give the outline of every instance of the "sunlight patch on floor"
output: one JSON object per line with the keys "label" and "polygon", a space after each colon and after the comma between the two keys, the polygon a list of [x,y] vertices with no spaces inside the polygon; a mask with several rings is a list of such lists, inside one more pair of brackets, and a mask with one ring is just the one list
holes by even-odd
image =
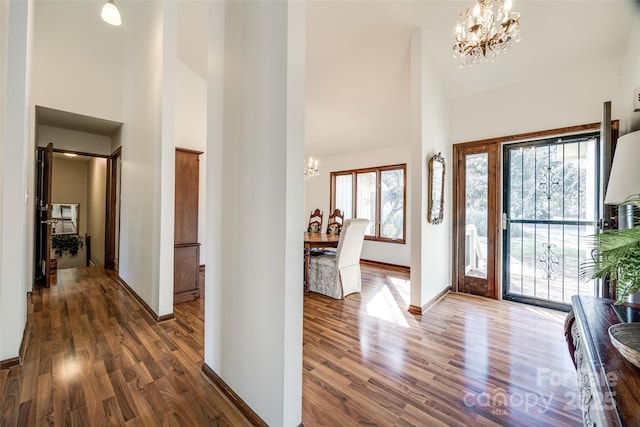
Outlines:
{"label": "sunlight patch on floor", "polygon": [[388,277],[388,279],[398,292],[403,301],[407,307],[410,305],[410,299],[411,285],[410,280],[401,279],[396,277]]}
{"label": "sunlight patch on floor", "polygon": [[402,311],[388,287],[384,286],[376,293],[366,305],[366,310],[367,314],[382,320],[388,321],[403,327],[410,327]]}

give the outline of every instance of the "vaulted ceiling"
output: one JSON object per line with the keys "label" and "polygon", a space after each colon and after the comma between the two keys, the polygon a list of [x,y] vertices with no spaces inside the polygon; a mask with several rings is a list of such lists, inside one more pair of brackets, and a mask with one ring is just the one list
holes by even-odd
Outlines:
{"label": "vaulted ceiling", "polygon": [[428,47],[447,95],[451,99],[457,98],[578,66],[588,67],[590,62],[624,54],[634,20],[634,13],[640,13],[640,3],[631,0],[567,1],[513,0],[513,10],[521,13],[521,41],[506,55],[497,57],[496,62],[473,68],[460,68],[460,62],[453,57],[453,30],[461,12],[474,4],[473,0],[421,1],[313,1],[307,2],[307,119],[305,147],[308,154],[320,157],[405,144],[409,141],[410,94],[409,53],[411,32],[421,27],[427,36]]}

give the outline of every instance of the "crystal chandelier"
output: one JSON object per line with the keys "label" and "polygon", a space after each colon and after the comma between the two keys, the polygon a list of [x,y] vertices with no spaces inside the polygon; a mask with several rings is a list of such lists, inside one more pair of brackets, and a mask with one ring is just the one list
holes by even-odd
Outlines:
{"label": "crystal chandelier", "polygon": [[314,178],[320,175],[320,173],[318,167],[318,159],[314,160],[310,156],[308,163],[308,164],[304,169],[304,176],[305,180],[309,180]]}
{"label": "crystal chandelier", "polygon": [[494,61],[497,55],[508,51],[512,43],[520,41],[519,33],[520,17],[519,13],[511,11],[512,5],[512,0],[478,0],[474,7],[468,9],[461,15],[464,19],[456,24],[455,33],[456,42],[453,48],[455,57],[462,60],[461,68],[465,65],[471,66],[480,64],[484,60]]}

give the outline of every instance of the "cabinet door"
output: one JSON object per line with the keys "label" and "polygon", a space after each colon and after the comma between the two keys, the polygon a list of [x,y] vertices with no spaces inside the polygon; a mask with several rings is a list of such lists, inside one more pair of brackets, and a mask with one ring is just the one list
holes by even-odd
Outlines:
{"label": "cabinet door", "polygon": [[199,153],[176,149],[175,180],[175,215],[174,240],[176,245],[183,244],[192,244],[198,242],[198,210],[199,176]]}
{"label": "cabinet door", "polygon": [[178,246],[174,248],[174,292],[175,296],[174,301],[176,303],[193,299],[199,297],[198,275],[199,273],[199,245],[190,245],[186,246]]}

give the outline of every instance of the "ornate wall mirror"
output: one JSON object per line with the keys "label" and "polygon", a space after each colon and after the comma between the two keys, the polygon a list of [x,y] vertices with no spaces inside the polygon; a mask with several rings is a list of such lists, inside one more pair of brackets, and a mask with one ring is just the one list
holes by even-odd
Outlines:
{"label": "ornate wall mirror", "polygon": [[428,210],[428,219],[431,224],[440,224],[443,219],[444,197],[445,164],[445,162],[440,152],[429,160],[429,177]]}

